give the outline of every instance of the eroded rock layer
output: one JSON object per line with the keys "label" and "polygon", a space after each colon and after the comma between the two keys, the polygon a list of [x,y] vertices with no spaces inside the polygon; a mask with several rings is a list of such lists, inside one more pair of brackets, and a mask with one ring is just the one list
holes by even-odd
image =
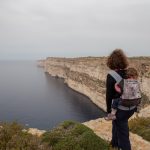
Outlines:
{"label": "eroded rock layer", "polygon": [[[53,76],[58,77],[64,78],[64,82],[71,88],[89,97],[93,102],[94,103],[100,107],[101,109],[106,110],[105,97],[105,84],[106,76],[109,70],[108,69],[106,65],[106,62],[107,58],[105,57],[92,57],[72,58],[58,58],[50,57],[43,61],[40,62],[40,66],[43,66],[46,72]],[[143,92],[150,98],[150,57],[136,57],[134,58],[129,58],[130,66],[135,67],[138,71],[140,76],[139,80],[140,80],[142,84],[141,87]]]}

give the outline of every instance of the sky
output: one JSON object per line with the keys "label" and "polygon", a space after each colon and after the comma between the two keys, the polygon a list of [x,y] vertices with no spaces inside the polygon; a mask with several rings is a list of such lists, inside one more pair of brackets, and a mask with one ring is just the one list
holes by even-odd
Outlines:
{"label": "sky", "polygon": [[17,59],[42,59],[48,57],[73,57],[96,56],[106,56],[110,54],[112,50],[119,48],[123,49],[128,56],[150,56],[150,0],[0,0],[0,60]]}

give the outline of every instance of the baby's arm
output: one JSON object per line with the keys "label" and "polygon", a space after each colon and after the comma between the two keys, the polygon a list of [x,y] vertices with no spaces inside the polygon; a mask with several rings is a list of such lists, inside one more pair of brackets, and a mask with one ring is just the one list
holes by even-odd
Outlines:
{"label": "baby's arm", "polygon": [[115,86],[115,90],[119,93],[121,93],[121,89],[119,85],[116,83]]}
{"label": "baby's arm", "polygon": [[115,84],[115,90],[120,94],[124,93],[123,92],[124,79],[123,81],[123,78],[120,82]]}

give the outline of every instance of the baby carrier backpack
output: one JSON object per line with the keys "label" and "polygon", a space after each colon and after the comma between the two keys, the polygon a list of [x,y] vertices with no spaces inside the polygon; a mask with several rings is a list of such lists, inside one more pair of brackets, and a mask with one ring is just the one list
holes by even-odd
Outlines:
{"label": "baby carrier backpack", "polygon": [[123,79],[123,84],[122,91],[123,91],[120,98],[121,98],[121,105],[128,107],[133,106],[135,106],[139,104],[141,100],[141,95],[140,86],[138,81],[134,79],[124,79],[116,72],[112,70],[108,73],[117,81],[115,82],[119,84]]}

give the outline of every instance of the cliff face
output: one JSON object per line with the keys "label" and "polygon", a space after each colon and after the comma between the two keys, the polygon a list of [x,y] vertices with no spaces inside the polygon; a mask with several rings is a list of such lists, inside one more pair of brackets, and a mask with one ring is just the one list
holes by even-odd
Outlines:
{"label": "cliff face", "polygon": [[[40,66],[43,66],[45,70],[46,73],[47,71],[50,75],[59,77],[64,78],[64,82],[68,84],[68,86],[77,91],[84,94],[90,98],[93,102],[101,108],[101,109],[106,110],[105,97],[105,84],[106,76],[109,70],[106,66],[106,58],[104,57],[88,57],[84,58],[67,58],[69,59],[63,58],[48,58],[44,61],[40,61]],[[130,67],[135,67],[138,71],[140,75],[141,87],[143,93],[146,94],[150,101],[150,57],[140,57],[138,58],[131,58],[129,59],[130,63]],[[111,140],[111,132],[112,124],[111,122],[107,122],[102,118],[99,119],[90,121],[83,123],[90,128],[99,136],[106,140]],[[133,150],[149,150],[150,144],[149,142],[142,139],[142,137],[138,136],[135,134],[130,133],[130,136]],[[146,107],[140,112],[139,116],[149,117],[150,113],[150,105]]]}
{"label": "cliff face", "polygon": [[[64,78],[65,83],[67,83],[69,87],[79,92],[84,94],[90,98],[93,102],[94,103],[100,107],[101,109],[106,110],[105,95],[105,82],[108,69],[106,65],[106,57],[95,57],[75,58],[54,58],[50,57],[43,61],[41,65],[42,67],[43,65],[46,73],[47,71],[50,75],[59,77]],[[142,90],[150,99],[150,87],[149,89],[150,81],[150,58],[140,57],[138,58],[131,58],[129,59],[130,63],[130,66],[132,66],[138,69],[138,71],[142,76],[141,81],[142,79]]]}

